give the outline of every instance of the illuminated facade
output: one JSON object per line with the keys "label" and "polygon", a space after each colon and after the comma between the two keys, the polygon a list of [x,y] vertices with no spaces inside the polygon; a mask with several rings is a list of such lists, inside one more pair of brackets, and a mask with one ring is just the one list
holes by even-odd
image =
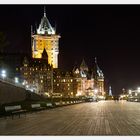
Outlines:
{"label": "illuminated facade", "polygon": [[36,29],[35,33],[34,33],[31,28],[32,46],[32,58],[40,58],[42,57],[42,53],[44,49],[45,48],[47,52],[48,56],[48,63],[54,67],[52,68],[58,68],[58,62],[59,46],[59,40],[60,36],[56,34],[56,30],[52,27],[48,19],[47,20],[45,9],[44,11],[44,15],[42,19],[41,18],[41,23],[39,25],[38,29]]}
{"label": "illuminated facade", "polygon": [[103,95],[105,94],[104,89],[104,77],[103,73],[100,69],[97,63],[97,61],[95,57],[95,62],[93,70],[89,70],[89,69],[84,60],[82,62],[79,68],[77,67],[75,67],[73,71],[74,73],[74,79],[76,79],[77,83],[77,96],[90,96],[99,95]]}
{"label": "illuminated facade", "polygon": [[32,59],[25,57],[23,61],[23,66],[20,67],[20,71],[22,78],[23,79],[24,79],[23,85],[24,85],[26,89],[41,95],[48,94],[46,93],[51,93],[52,91],[52,66],[50,66],[47,62],[47,54],[45,50],[45,48],[42,54],[42,58],[36,58]]}
{"label": "illuminated facade", "polygon": [[44,15],[38,28],[35,33],[31,30],[32,44],[32,58],[27,60],[26,57],[23,62],[23,66],[20,67],[20,72],[22,76],[22,77],[26,82],[27,88],[31,89],[35,92],[39,94],[43,95],[47,93],[47,95],[51,96],[56,93],[61,95],[64,97],[86,96],[92,96],[96,94],[100,95],[104,95],[104,77],[103,73],[98,66],[96,59],[95,60],[95,68],[92,69],[94,70],[89,69],[84,60],[84,58],[80,66],[75,66],[71,72],[69,71],[65,72],[58,69],[58,64],[59,44],[58,46],[60,36],[56,34],[56,32],[47,19],[45,9],[44,11]]}
{"label": "illuminated facade", "polygon": [[72,72],[63,72],[57,69],[55,69],[53,73],[53,92],[56,93],[62,93],[60,94],[64,97],[74,97],[76,96],[76,92],[74,79],[73,74]]}
{"label": "illuminated facade", "polygon": [[93,94],[94,86],[94,80],[92,76],[89,72],[89,69],[84,60],[84,58],[79,68],[77,67],[76,66],[73,70],[74,74],[74,78],[76,79],[77,83],[77,92],[76,96],[87,96],[91,95],[91,97],[94,93]]}

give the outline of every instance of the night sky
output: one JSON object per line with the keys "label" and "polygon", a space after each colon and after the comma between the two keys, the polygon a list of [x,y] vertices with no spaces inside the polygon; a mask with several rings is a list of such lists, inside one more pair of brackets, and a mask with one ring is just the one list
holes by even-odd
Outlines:
{"label": "night sky", "polygon": [[[56,23],[57,31],[61,36],[59,52],[59,64],[60,68],[64,69],[71,70],[76,62],[80,64],[83,58],[84,58],[89,67],[93,67],[94,57],[96,57],[100,68],[103,70],[105,77],[106,84],[112,86],[113,94],[119,94],[122,88],[135,88],[140,85],[140,5],[101,5],[46,5],[46,13],[49,20],[53,27],[54,27]],[[44,7],[43,5],[11,5],[7,6],[1,5],[0,8],[0,31],[4,32],[7,36],[7,38],[10,43],[8,52],[12,53],[17,52],[30,53],[31,49],[30,40],[30,28],[32,24],[35,28],[35,24],[39,25],[41,19],[43,15]]]}

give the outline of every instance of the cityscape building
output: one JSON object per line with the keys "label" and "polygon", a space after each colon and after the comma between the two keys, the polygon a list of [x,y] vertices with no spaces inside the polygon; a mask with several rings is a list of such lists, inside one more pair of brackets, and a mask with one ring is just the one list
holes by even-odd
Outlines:
{"label": "cityscape building", "polygon": [[59,46],[58,44],[60,36],[56,34],[56,30],[52,27],[46,16],[46,12],[44,9],[44,15],[38,28],[35,34],[32,30],[31,32],[32,48],[32,58],[29,58],[25,57],[23,61],[23,65],[20,68],[21,77],[25,80],[26,85],[28,89],[32,90],[32,91],[42,95],[52,96],[59,95],[62,97],[67,97],[86,96],[103,95],[105,94],[104,89],[104,76],[102,71],[99,67],[97,63],[97,59],[95,57],[95,62],[93,68],[91,69],[88,67],[84,59],[82,61],[80,65],[79,66],[75,65],[72,71],[62,71],[58,66],[58,60]]}

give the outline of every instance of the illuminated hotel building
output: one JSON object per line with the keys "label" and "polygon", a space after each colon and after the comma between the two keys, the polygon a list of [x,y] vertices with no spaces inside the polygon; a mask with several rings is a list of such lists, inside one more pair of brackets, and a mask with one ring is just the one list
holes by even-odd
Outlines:
{"label": "illuminated hotel building", "polygon": [[41,23],[39,25],[38,30],[37,28],[35,33],[34,34],[31,30],[32,34],[31,32],[32,42],[32,58],[40,58],[42,57],[42,53],[44,49],[45,49],[48,55],[48,63],[54,67],[52,68],[58,68],[58,62],[59,46],[59,40],[60,36],[56,34],[56,30],[52,27],[48,19],[47,20],[45,9],[44,11],[44,15],[42,19],[41,18]]}
{"label": "illuminated hotel building", "polygon": [[[28,83],[28,87],[38,94],[42,95],[47,94],[47,95],[52,96],[54,93],[61,94],[62,97],[88,96],[91,96],[96,94],[100,95],[104,95],[104,76],[102,71],[99,67],[97,63],[97,60],[95,58],[95,63],[93,69],[89,69],[84,60],[84,58],[81,64],[82,65],[76,66],[75,65],[72,71],[61,71],[58,67],[59,42],[59,40],[60,36],[56,34],[55,30],[51,25],[46,16],[46,13],[44,9],[44,15],[38,28],[35,33],[31,30],[32,53],[32,57],[27,59],[26,57],[23,61],[23,65],[20,68],[21,77]],[[98,93],[95,92],[98,91]]]}

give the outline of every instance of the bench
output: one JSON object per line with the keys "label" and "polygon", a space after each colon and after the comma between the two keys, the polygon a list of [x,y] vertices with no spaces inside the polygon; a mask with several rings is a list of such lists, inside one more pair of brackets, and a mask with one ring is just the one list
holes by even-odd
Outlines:
{"label": "bench", "polygon": [[39,104],[31,104],[31,106],[32,110],[37,111],[41,110],[46,109],[45,107],[41,107],[41,105]]}
{"label": "bench", "polygon": [[67,104],[63,101],[62,104],[63,105]]}
{"label": "bench", "polygon": [[25,113],[25,116],[27,111],[28,110],[23,110],[21,107],[21,105],[16,105],[14,106],[5,106],[5,110],[6,114],[5,119],[6,117],[6,116],[10,116],[11,115],[13,120],[14,116],[14,115],[18,115],[20,119],[20,115],[21,113]]}
{"label": "bench", "polygon": [[55,102],[56,107],[57,106],[60,106],[62,104],[59,102]]}
{"label": "bench", "polygon": [[50,101],[50,103],[46,103],[46,107],[53,107],[53,105]]}
{"label": "bench", "polygon": [[65,103],[70,104],[70,102],[68,101]]}

